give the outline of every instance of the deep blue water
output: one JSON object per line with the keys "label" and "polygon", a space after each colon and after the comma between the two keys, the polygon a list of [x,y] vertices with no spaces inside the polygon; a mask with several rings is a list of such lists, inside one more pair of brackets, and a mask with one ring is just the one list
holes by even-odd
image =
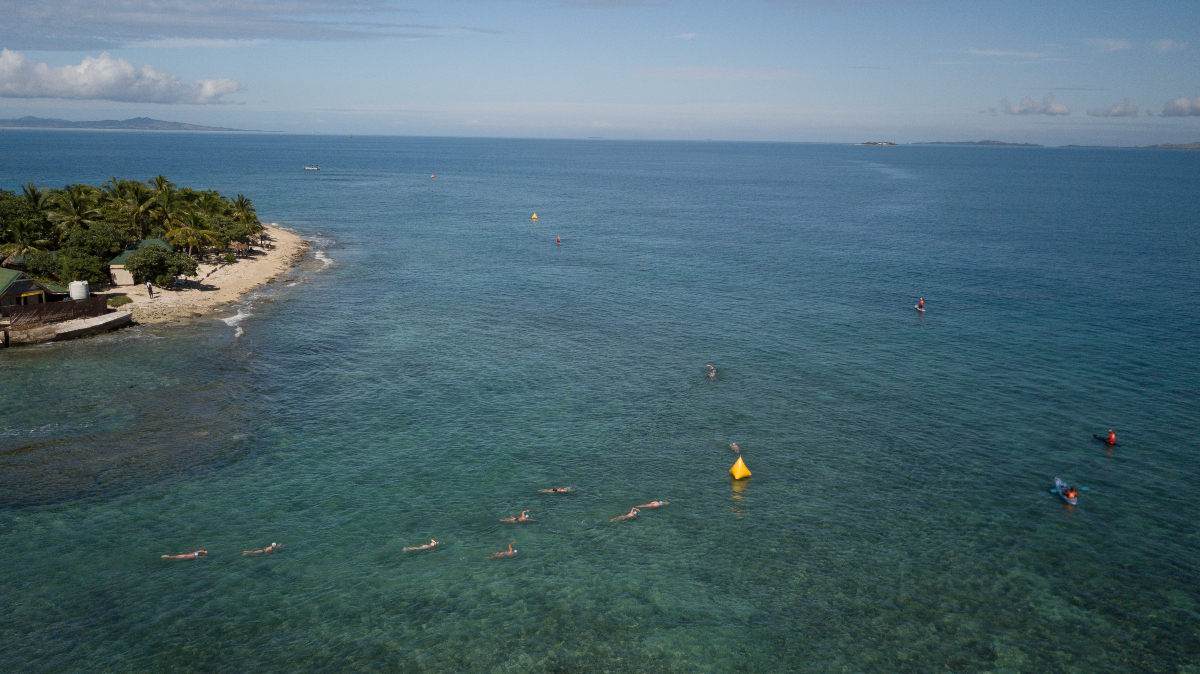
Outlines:
{"label": "deep blue water", "polygon": [[[101,338],[0,352],[0,663],[4,671],[504,671],[1195,672],[1200,666],[1200,539],[1196,531],[1200,411],[1200,153],[1173,151],[504,140],[0,131],[0,188],[166,175],[178,184],[250,195],[262,216],[312,238],[314,256],[291,276],[224,312],[183,324],[138,327]],[[1072,509],[1048,492],[1056,475],[1089,488]],[[754,475],[744,486],[729,480],[735,441]],[[659,497],[671,504],[615,525],[608,519]],[[207,560],[167,563],[159,554],[208,549]],[[239,555],[275,540],[288,546],[270,557]],[[433,537],[448,544],[434,553],[400,552]],[[1111,452],[1091,437],[1111,427],[1122,442]],[[519,526],[497,522],[527,508],[538,522]],[[484,559],[512,541],[520,553],[513,559]],[[573,484],[572,495],[538,495],[536,489]],[[244,335],[218,319],[242,312]]]}

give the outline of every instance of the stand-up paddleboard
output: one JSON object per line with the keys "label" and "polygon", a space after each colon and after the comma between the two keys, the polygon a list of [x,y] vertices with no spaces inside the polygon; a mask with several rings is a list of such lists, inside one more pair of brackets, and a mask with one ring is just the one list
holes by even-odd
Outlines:
{"label": "stand-up paddleboard", "polygon": [[1077,505],[1077,496],[1072,497],[1067,494],[1069,488],[1067,484],[1056,476],[1055,481],[1055,490],[1062,499],[1069,504],[1073,505]]}
{"label": "stand-up paddleboard", "polygon": [[924,313],[925,311],[925,309],[915,305],[914,308],[915,309],[919,312]]}
{"label": "stand-up paddleboard", "polygon": [[1094,434],[1093,437],[1098,440],[1102,441],[1105,444],[1109,446],[1117,446],[1120,444],[1117,442],[1109,442],[1107,438],[1103,436]]}

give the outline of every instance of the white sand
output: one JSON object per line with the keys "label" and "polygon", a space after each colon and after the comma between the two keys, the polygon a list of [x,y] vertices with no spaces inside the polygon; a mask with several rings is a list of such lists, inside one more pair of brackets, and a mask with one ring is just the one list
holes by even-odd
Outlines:
{"label": "white sand", "polygon": [[200,264],[197,276],[189,279],[190,288],[177,290],[154,289],[154,297],[148,297],[145,285],[112,287],[105,290],[105,294],[124,294],[134,301],[119,308],[132,311],[134,320],[140,323],[157,323],[199,316],[235,301],[249,291],[266,283],[271,279],[284,275],[303,260],[307,252],[308,244],[297,235],[267,224],[265,231],[273,241],[273,249],[267,250],[255,247],[251,256],[239,258],[234,264]]}

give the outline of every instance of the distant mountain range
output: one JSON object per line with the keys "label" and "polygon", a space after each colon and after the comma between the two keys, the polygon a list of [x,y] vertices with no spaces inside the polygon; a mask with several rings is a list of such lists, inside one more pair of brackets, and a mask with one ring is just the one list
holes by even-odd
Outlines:
{"label": "distant mountain range", "polygon": [[[932,142],[912,143],[916,145],[951,145],[984,146],[1027,147],[1046,147],[1042,145],[1025,143],[1013,143],[991,140],[983,140],[981,141],[966,141]],[[1181,144],[1162,144],[1138,147],[1133,149],[1200,149],[1200,142]],[[1124,147],[1131,149],[1126,146],[1096,146],[1067,145],[1059,147],[1076,148],[1105,148],[1110,149]]]}
{"label": "distant mountain range", "polygon": [[143,130],[186,131],[220,131],[227,132],[241,130],[219,127],[213,127],[159,120],[143,117],[121,120],[81,121],[74,121],[27,116],[17,119],[0,119],[0,128],[59,129]]}
{"label": "distant mountain range", "polygon": [[1031,147],[1045,147],[1041,145],[1025,143],[1011,143],[993,140],[984,140],[980,141],[946,141],[913,143],[917,145],[959,145],[982,146]]}

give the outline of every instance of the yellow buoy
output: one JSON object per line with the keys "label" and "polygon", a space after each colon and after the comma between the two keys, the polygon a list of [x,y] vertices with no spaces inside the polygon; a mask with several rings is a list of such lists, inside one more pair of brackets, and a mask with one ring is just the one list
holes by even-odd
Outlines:
{"label": "yellow buoy", "polygon": [[537,214],[535,213],[533,213],[532,218],[532,220],[537,220],[538,218]]}
{"label": "yellow buoy", "polygon": [[750,477],[752,474],[745,465],[741,457],[739,457],[736,463],[731,467],[730,472],[733,477],[738,480]]}

